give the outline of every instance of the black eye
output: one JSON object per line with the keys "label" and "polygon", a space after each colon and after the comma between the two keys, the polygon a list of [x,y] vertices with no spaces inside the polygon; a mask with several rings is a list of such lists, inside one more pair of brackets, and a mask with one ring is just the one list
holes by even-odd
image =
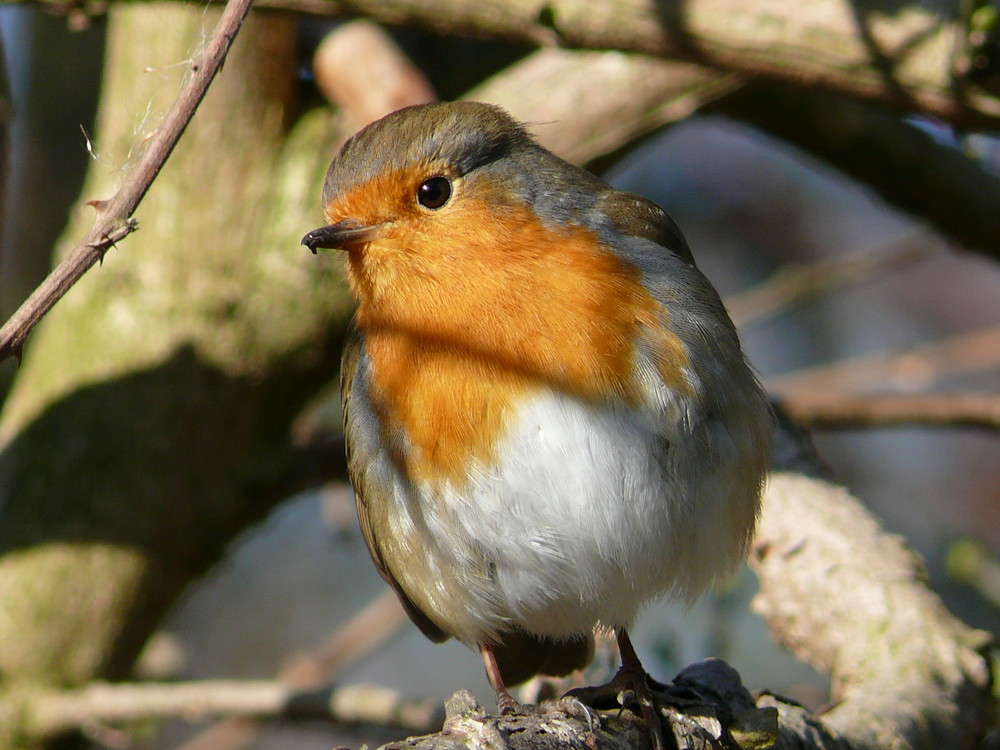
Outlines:
{"label": "black eye", "polygon": [[417,191],[417,198],[419,203],[423,206],[430,209],[436,209],[441,207],[448,201],[451,196],[451,182],[445,177],[441,176],[437,176],[425,180],[419,187]]}

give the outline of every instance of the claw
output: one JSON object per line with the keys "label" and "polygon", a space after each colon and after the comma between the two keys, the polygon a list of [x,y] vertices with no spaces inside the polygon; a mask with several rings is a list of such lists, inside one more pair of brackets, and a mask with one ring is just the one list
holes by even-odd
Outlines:
{"label": "claw", "polygon": [[554,702],[553,706],[569,716],[587,721],[588,729],[592,732],[600,727],[600,715],[576,696],[568,694]]}
{"label": "claw", "polygon": [[596,708],[624,708],[637,705],[647,728],[653,750],[666,750],[660,716],[649,686],[652,681],[644,670],[624,629],[620,629],[616,632],[623,665],[610,683],[601,686],[580,688],[569,691],[565,696],[588,703]]}

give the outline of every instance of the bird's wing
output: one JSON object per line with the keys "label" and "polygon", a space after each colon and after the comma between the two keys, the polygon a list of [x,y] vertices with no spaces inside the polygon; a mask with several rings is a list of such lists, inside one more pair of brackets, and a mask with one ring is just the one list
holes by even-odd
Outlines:
{"label": "bird's wing", "polygon": [[618,190],[607,190],[599,198],[595,208],[608,219],[619,234],[648,240],[675,253],[691,266],[696,266],[686,240],[677,224],[667,213],[654,203],[638,195]]}
{"label": "bird's wing", "polygon": [[369,475],[364,466],[372,457],[365,455],[359,455],[355,448],[356,442],[351,438],[355,429],[351,404],[363,343],[356,329],[352,324],[344,346],[341,369],[341,387],[347,460],[349,474],[355,493],[357,512],[363,537],[376,568],[383,579],[391,585],[408,615],[426,637],[435,642],[442,642],[449,637],[416,606],[403,590],[386,564],[372,528],[371,501],[378,497],[378,493],[390,491],[386,488],[375,485],[369,481]]}

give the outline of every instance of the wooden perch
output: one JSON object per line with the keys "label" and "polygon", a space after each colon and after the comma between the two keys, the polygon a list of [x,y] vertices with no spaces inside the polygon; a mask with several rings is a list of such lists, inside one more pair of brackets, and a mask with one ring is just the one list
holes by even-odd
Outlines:
{"label": "wooden perch", "polygon": [[991,694],[996,646],[989,634],[967,627],[948,612],[927,585],[921,561],[899,538],[885,532],[855,498],[839,486],[800,475],[779,473],[772,476],[751,561],[761,583],[754,607],[765,617],[776,639],[799,657],[831,675],[833,708],[822,716],[823,725],[853,748],[975,748],[996,719],[996,704]]}

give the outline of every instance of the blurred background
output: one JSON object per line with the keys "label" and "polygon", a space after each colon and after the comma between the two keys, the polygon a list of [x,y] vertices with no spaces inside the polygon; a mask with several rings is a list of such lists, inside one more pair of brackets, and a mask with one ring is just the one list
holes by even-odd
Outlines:
{"label": "blurred background", "polygon": [[[729,302],[753,364],[774,392],[825,387],[822,373],[848,378],[856,390],[898,393],[996,393],[1000,387],[997,351],[970,340],[968,362],[953,362],[965,349],[950,350],[939,368],[918,354],[927,345],[962,341],[1000,326],[1000,268],[995,261],[964,247],[923,218],[891,206],[870,185],[847,176],[832,164],[725,111],[711,104],[586,160],[616,186],[645,195],[665,208],[683,228],[699,265]],[[432,645],[394,608],[368,557],[355,520],[350,487],[331,470],[310,470],[317,481],[287,481],[286,501],[261,503],[225,527],[203,559],[183,564],[205,571],[190,585],[179,575],[151,611],[166,611],[151,639],[126,648],[138,674],[163,679],[270,678],[320,657],[337,683],[372,682],[440,702],[458,688],[469,688],[489,707],[492,699],[477,656],[458,644]],[[97,109],[119,50],[103,15],[76,4],[52,15],[30,6],[0,7],[8,89],[7,134],[0,275],[0,309],[7,318],[48,272],[56,251],[80,239],[94,211],[82,204],[119,179],[128,159],[104,141]],[[973,626],[998,632],[1000,592],[989,583],[1000,538],[1000,466],[995,429],[906,426],[815,430],[814,442],[833,479],[860,496],[885,527],[902,536],[925,557],[931,583],[954,613]],[[7,397],[5,487],[26,487],[14,465],[31,452],[72,453],[89,462],[105,422],[77,422],[52,408],[53,401],[157,365],[151,352],[128,360],[119,344],[94,344],[132,327],[141,338],[144,315],[113,304],[165,308],[153,288],[168,276],[174,288],[195,289],[200,275],[229,267],[213,260],[209,271],[190,259],[167,272],[140,258],[170,252],[175,243],[165,225],[187,224],[186,215],[148,218],[163,202],[139,210],[140,228],[90,274],[114,278],[88,294],[100,303],[65,300],[68,315],[99,315],[100,332],[38,330],[65,356],[70,341],[89,348],[79,381],[57,383],[39,373],[58,360],[31,351],[50,344],[32,340],[20,371],[9,361],[0,366],[0,393]],[[688,609],[662,602],[650,607],[633,633],[648,669],[664,680],[695,660],[718,655],[737,667],[749,688],[767,688],[818,708],[828,699],[826,679],[773,646],[762,620],[750,610],[754,578],[745,570],[730,586]],[[285,19],[293,46],[280,53],[291,67],[295,118],[311,112],[314,146],[282,175],[308,185],[287,199],[303,201],[262,254],[293,264],[290,294],[309,258],[297,239],[321,220],[317,182],[335,150],[336,138],[321,135],[329,120],[344,133],[352,128],[330,108],[311,61],[337,21]],[[527,47],[436,36],[426,31],[393,28],[390,35],[442,99],[453,98],[528,54]],[[284,415],[286,433],[304,441],[337,441],[336,358],[312,352],[308,381],[313,393]],[[149,60],[151,84],[114,89],[116,99],[103,110],[128,122],[118,130],[137,142],[163,112],[145,86],[173,94],[182,81],[184,59]],[[245,745],[313,748],[380,743],[406,734],[401,729],[340,728],[311,724],[258,726]],[[248,450],[266,416],[233,438],[225,423],[203,436],[198,408],[176,440],[190,445],[176,472],[175,503],[200,504],[199,484],[185,478],[188,465],[208,460],[211,450]],[[264,355],[242,356],[249,346],[198,332],[190,345],[200,366],[208,362],[249,392],[260,385]],[[124,733],[95,729],[89,738],[107,746],[162,748],[207,746],[206,725],[176,721]],[[918,115],[902,122],[993,175],[1000,152],[988,133],[972,138]],[[788,294],[762,313],[760,292],[779,271],[816,267],[823,282],[801,298]],[[27,447],[20,435],[50,416],[69,428]],[[34,478],[75,486],[73,468],[39,469],[33,464]],[[243,179],[235,172],[211,188],[220,203],[240,202],[226,187]],[[178,407],[166,400],[163,415],[150,407],[137,432],[163,430],[155,420]],[[224,140],[234,125],[215,110],[217,133],[191,137]],[[227,399],[199,380],[190,398]],[[101,467],[114,475],[119,447],[108,447]],[[259,252],[255,237],[240,235],[243,258]],[[161,464],[171,452],[153,445],[143,460]],[[258,389],[254,403],[267,403],[286,391]],[[208,34],[214,15],[186,22]],[[554,124],[538,121],[531,128],[543,141]],[[868,263],[849,280],[838,281],[842,269]],[[183,335],[155,351],[184,350]],[[65,531],[60,539],[88,539],[88,534]],[[132,47],[146,44],[132,25]],[[878,164],[878,152],[853,154]],[[851,361],[850,369],[831,371],[828,365]],[[124,547],[148,549],[126,535]],[[166,534],[191,534],[181,523]],[[280,361],[298,362],[299,348]],[[267,268],[254,281],[269,284]],[[107,345],[106,360],[92,352]]]}

